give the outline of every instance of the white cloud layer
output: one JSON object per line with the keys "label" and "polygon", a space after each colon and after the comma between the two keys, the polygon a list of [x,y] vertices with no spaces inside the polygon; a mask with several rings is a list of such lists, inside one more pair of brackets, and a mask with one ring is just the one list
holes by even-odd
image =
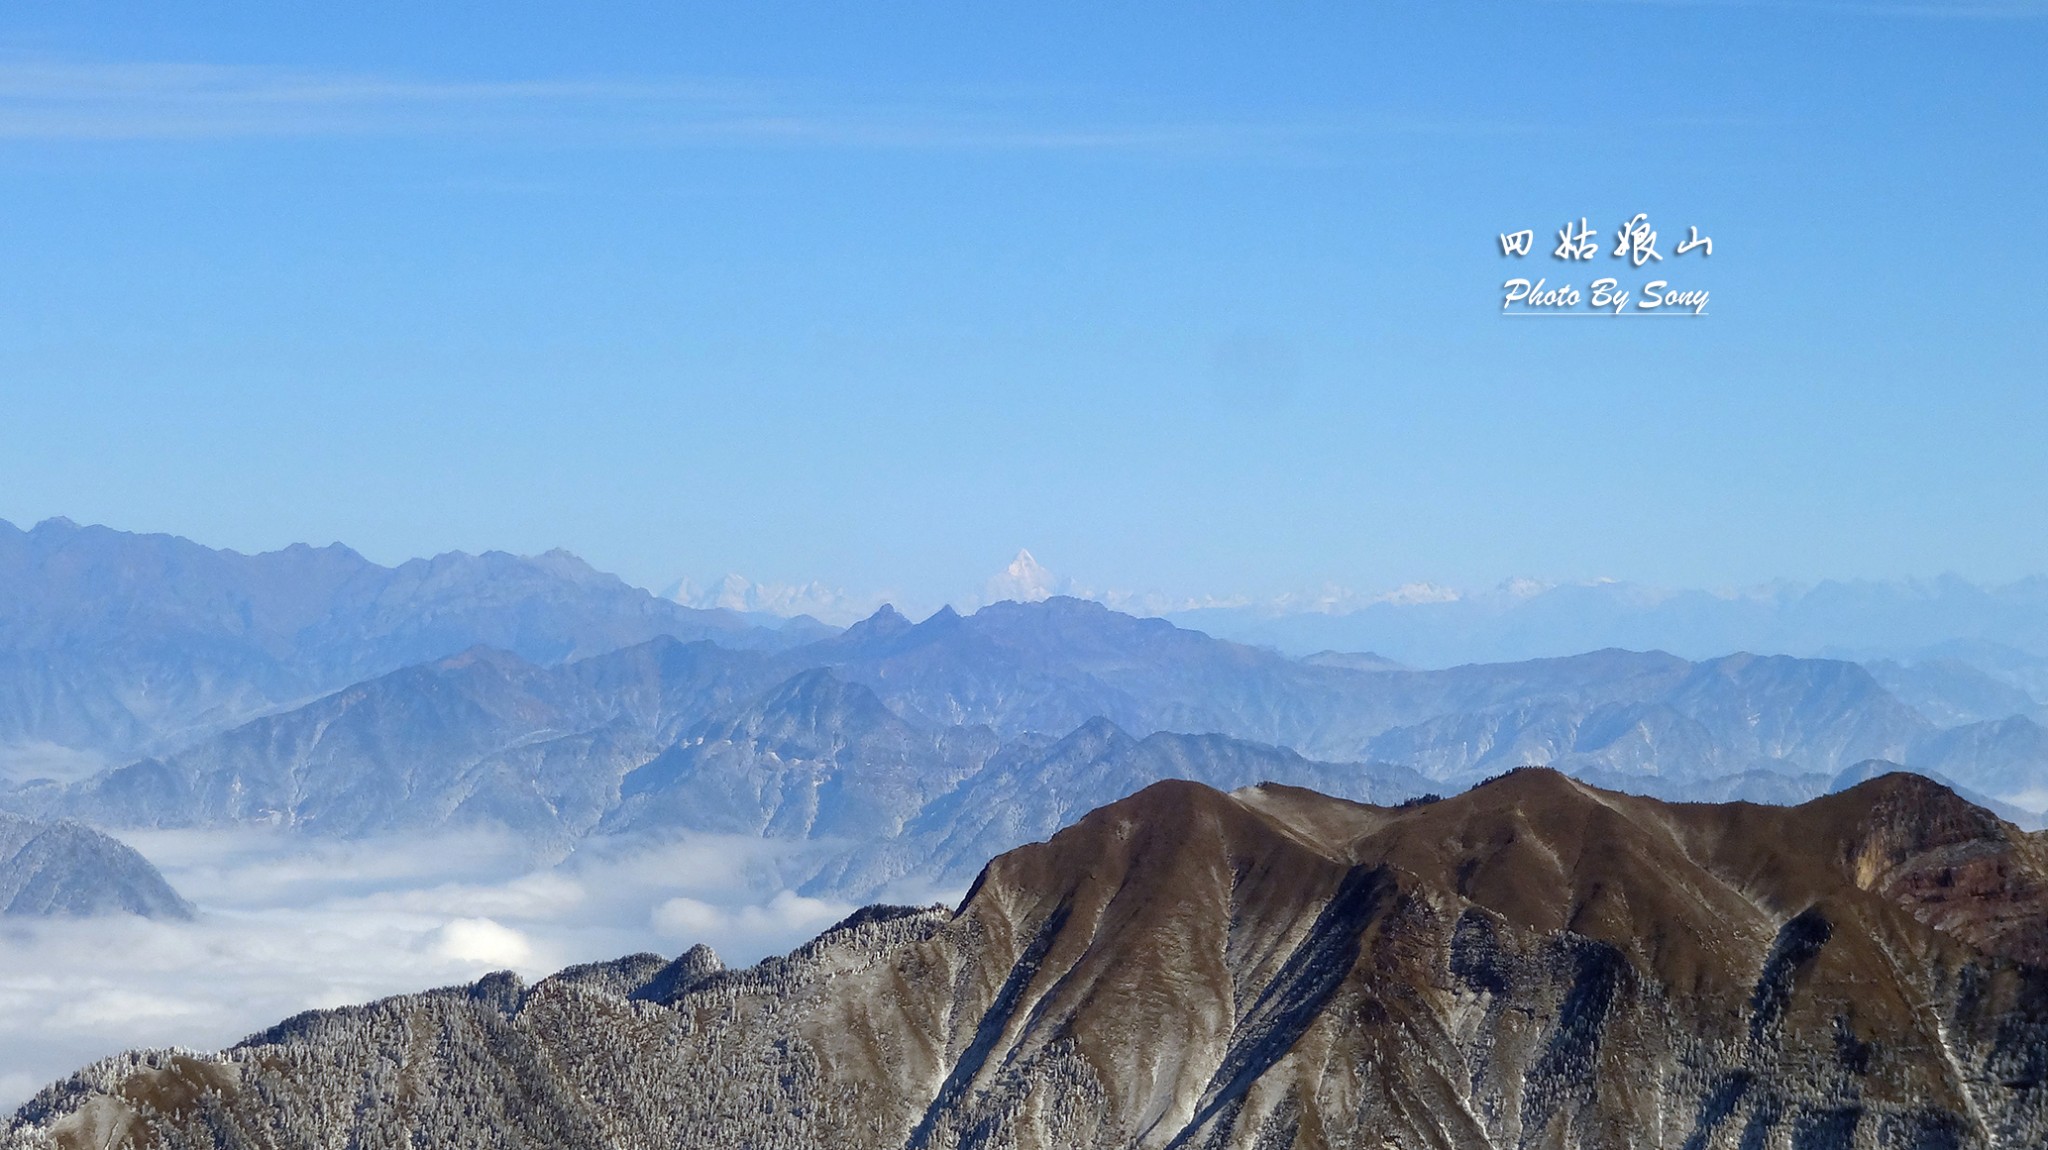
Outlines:
{"label": "white cloud layer", "polygon": [[0,1109],[17,1105],[42,1086],[99,1057],[142,1045],[218,1048],[301,1011],[473,980],[490,971],[510,968],[532,981],[567,965],[650,950],[672,955],[702,941],[736,964],[798,945],[854,908],[789,893],[785,879],[826,846],[707,836],[655,845],[611,844],[538,869],[516,842],[483,833],[331,844],[265,831],[153,832],[127,835],[202,912],[194,923],[157,922],[125,916],[86,920],[6,920],[0,927]]}
{"label": "white cloud layer", "polygon": [[27,742],[0,745],[0,782],[20,782],[38,778],[47,778],[67,782],[87,777],[115,764],[96,754],[45,742]]}

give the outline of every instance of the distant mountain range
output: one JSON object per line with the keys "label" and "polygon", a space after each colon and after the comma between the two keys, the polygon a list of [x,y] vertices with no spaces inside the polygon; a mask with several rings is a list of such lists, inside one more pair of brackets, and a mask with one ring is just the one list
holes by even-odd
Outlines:
{"label": "distant mountain range", "polygon": [[2048,771],[2048,730],[2022,716],[1939,728],[1854,662],[1736,655],[1694,664],[1670,655],[1612,651],[1523,663],[1416,672],[1342,660],[1296,660],[1068,598],[909,621],[888,608],[842,634],[779,652],[665,638],[545,667],[488,647],[393,672],[158,755],[77,780],[28,783],[0,796],[15,811],[115,828],[276,824],[341,837],[487,823],[510,827],[542,854],[557,856],[592,836],[725,833],[843,845],[843,852],[793,880],[814,892],[868,898],[897,884],[962,882],[989,855],[1049,833],[1080,812],[1171,776],[1232,788],[1272,780],[1379,803],[1454,790],[1518,766],[1544,763],[1606,785],[1678,799],[1797,802],[1903,764],[1957,786],[2026,824],[2037,824]]}
{"label": "distant mountain range", "polygon": [[1735,655],[1695,663],[1656,652],[1601,651],[1565,658],[1409,672],[1372,659],[1289,658],[1079,600],[1055,598],[1029,604],[997,603],[965,618],[945,610],[917,625],[887,609],[840,635],[780,656],[823,665],[842,677],[868,685],[897,715],[934,725],[985,724],[1001,735],[1070,730],[1099,716],[1130,732],[1212,732],[1294,750],[1315,760],[1399,763],[1448,790],[1523,764],[1549,765],[1669,798],[1727,797],[1747,779],[1769,787],[1751,797],[1795,800],[1825,791],[1835,777],[1871,759],[1905,764],[2022,811],[2038,811],[2048,764],[2041,725],[2024,714],[1943,727],[1887,691],[1867,668],[1844,661]]}
{"label": "distant mountain range", "polygon": [[1930,580],[1782,582],[1736,591],[1673,590],[1614,581],[1553,585],[1517,580],[1478,594],[1424,586],[1382,596],[1333,595],[1324,600],[1169,611],[1174,622],[1215,635],[1303,655],[1322,650],[1373,651],[1418,667],[1524,660],[1610,647],[1674,652],[1696,659],[1738,651],[1866,659],[1956,659],[2029,692],[2035,701],[2048,700],[2048,576],[2035,576],[2000,586],[1981,586],[1953,575]]}
{"label": "distant mountain range", "polygon": [[529,987],[507,971],[464,986],[294,1017],[221,1054],[168,1051],[121,1055],[45,1089],[16,1114],[0,1146],[638,1146],[904,1148],[1624,1147],[1990,1150],[2048,1144],[2048,838],[2024,834],[1927,780],[1893,773],[1796,808],[1672,804],[1594,789],[1547,770],[1524,770],[1449,799],[1390,810],[1273,785],[1224,794],[1192,782],[1161,782],[988,864],[959,908],[870,907],[786,956],[728,971],[702,946],[671,962],[653,954],[573,968]]}
{"label": "distant mountain range", "polygon": [[63,761],[63,750],[109,761],[168,750],[281,706],[299,703],[367,678],[485,644],[543,664],[600,653],[662,636],[717,639],[730,647],[776,648],[815,638],[818,631],[760,626],[761,618],[681,607],[600,573],[563,551],[525,559],[493,551],[476,557],[458,552],[384,568],[337,544],[242,556],[165,535],[136,535],[52,518],[25,532],[0,520],[0,779]]}
{"label": "distant mountain range", "polygon": [[[1048,570],[1024,549],[1005,570],[951,602],[964,609],[1004,600],[1030,602],[1061,596],[1092,599],[1124,612],[1167,618],[1183,627],[1292,654],[1376,652],[1389,661],[1416,667],[1523,661],[1609,648],[1668,651],[1695,660],[1739,651],[1961,667],[2029,696],[2028,708],[2048,701],[2048,575],[1988,586],[1948,574],[1935,579],[1787,581],[1729,590],[1668,588],[1610,580],[1557,584],[1514,578],[1490,589],[1468,590],[1423,583],[1374,594],[1336,586],[1261,601],[1237,597],[1220,600],[1093,590]],[[851,625],[886,601],[886,596],[854,594],[821,583],[759,584],[735,573],[707,588],[682,580],[664,594],[693,607],[724,607],[786,617],[811,616]]]}
{"label": "distant mountain range", "polygon": [[[1622,649],[1418,670],[1399,646],[1286,653],[1056,595],[911,620],[887,606],[844,629],[664,602],[565,556],[451,555],[384,568],[338,546],[248,556],[51,520],[26,533],[0,523],[0,809],[0,908],[12,914],[192,913],[152,867],[102,830],[268,826],[342,839],[504,827],[543,861],[702,834],[774,839],[772,876],[785,890],[838,900],[923,899],[973,885],[959,911],[871,908],[785,959],[727,972],[705,950],[577,968],[528,989],[506,974],[466,987],[290,1020],[227,1056],[139,1055],[99,1066],[31,1102],[0,1146],[302,1144],[348,1127],[364,1142],[559,1144],[887,1145],[1288,1145],[1375,1135],[1412,1145],[1609,1145],[1642,1140],[1687,1147],[2037,1145],[2048,1128],[2048,985],[2048,839],[2024,833],[2048,807],[2048,738],[2025,624],[1916,653],[1679,655]],[[1980,631],[2026,595],[2001,591]]]}
{"label": "distant mountain range", "polygon": [[1605,786],[1675,799],[1798,802],[1904,764],[2031,827],[2048,805],[2048,731],[2026,690],[1960,660],[1870,662],[1739,654],[1700,660],[1615,649],[1555,658],[1417,671],[1380,656],[1323,652],[1301,659],[1063,596],[911,621],[887,606],[842,632],[815,623],[769,630],[748,617],[660,601],[565,556],[451,555],[385,569],[337,546],[248,556],[51,520],[24,534],[0,524],[0,740],[107,760],[102,769],[36,773],[23,757],[0,805],[32,817],[74,817],[108,829],[276,824],[341,837],[487,823],[510,827],[542,855],[558,856],[591,837],[713,831],[837,845],[841,852],[793,881],[843,897],[869,897],[896,884],[961,882],[980,861],[1165,776],[1231,787],[1272,780],[1379,803],[1453,791],[1521,765],[1549,765]]}
{"label": "distant mountain range", "polygon": [[157,870],[137,852],[107,835],[73,822],[42,822],[0,812],[0,916],[27,917],[84,916],[126,912],[146,917],[180,919],[192,916],[192,907],[174,891]]}
{"label": "distant mountain range", "polygon": [[1048,834],[1080,811],[1143,787],[1168,772],[1234,788],[1272,777],[1319,784],[1353,797],[1396,800],[1426,791],[1429,781],[1413,771],[1384,765],[1318,763],[1286,750],[1227,737],[1153,733],[1136,740],[1098,716],[1064,738],[982,724],[943,725],[905,720],[868,686],[822,668],[798,669],[803,651],[775,655],[665,639],[548,668],[488,648],[403,670],[209,738],[171,756],[141,760],[73,783],[33,783],[1,797],[18,810],[116,828],[275,825],[342,837],[488,823],[513,829],[543,854],[559,854],[585,837],[700,831],[843,843],[851,847],[811,880],[813,890],[866,896],[899,880],[962,884],[990,853]]}

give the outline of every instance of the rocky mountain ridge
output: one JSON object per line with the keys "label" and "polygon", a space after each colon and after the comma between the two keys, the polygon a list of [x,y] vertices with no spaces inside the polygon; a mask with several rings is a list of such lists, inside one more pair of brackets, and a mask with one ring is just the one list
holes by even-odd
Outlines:
{"label": "rocky mountain ridge", "polygon": [[122,1056],[49,1088],[19,1111],[0,1144],[8,1147],[400,1145],[810,1147],[1764,1147],[2033,1147],[2048,1133],[2048,845],[1915,775],[1889,775],[1793,808],[1668,803],[1592,788],[1549,770],[1522,770],[1450,799],[1385,808],[1273,785],[1224,794],[1191,782],[1162,782],[992,861],[958,909],[870,908],[785,957],[726,972],[700,950],[669,964],[649,955],[571,970],[528,987],[512,976],[293,1019],[219,1055],[172,1052]]}

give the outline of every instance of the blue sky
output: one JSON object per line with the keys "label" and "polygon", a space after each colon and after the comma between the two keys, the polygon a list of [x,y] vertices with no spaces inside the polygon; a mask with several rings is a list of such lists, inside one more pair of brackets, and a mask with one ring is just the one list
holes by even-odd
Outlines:
{"label": "blue sky", "polygon": [[[23,524],[54,514],[247,549],[340,539],[384,561],[451,548],[568,549],[647,586],[733,571],[939,600],[976,586],[1021,546],[1089,586],[1190,595],[1606,576],[1676,585],[1953,572],[1991,581],[2048,569],[2048,396],[2040,254],[2048,229],[2048,6],[2025,5],[1432,3],[1087,6],[1077,5],[293,5],[9,5],[0,16],[0,516]],[[1702,320],[1501,320],[1498,288],[1510,274],[1591,278],[1544,255],[1561,223],[1583,215],[1604,234],[1639,210],[1660,230],[1664,277],[1712,290]],[[1503,261],[1496,234],[1536,228],[1538,257]],[[1716,238],[1711,261],[1670,251],[1689,223]]]}

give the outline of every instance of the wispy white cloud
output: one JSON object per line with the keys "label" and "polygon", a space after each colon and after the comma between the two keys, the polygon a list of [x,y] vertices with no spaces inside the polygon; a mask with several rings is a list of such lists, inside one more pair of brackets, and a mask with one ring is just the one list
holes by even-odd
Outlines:
{"label": "wispy white cloud", "polygon": [[0,134],[22,138],[82,138],[91,139],[282,136],[514,127],[548,113],[633,104],[688,108],[701,120],[738,116],[741,94],[708,86],[545,82],[430,82],[357,74],[318,74],[274,68],[162,62],[94,63],[17,58],[0,60]]}
{"label": "wispy white cloud", "polygon": [[0,782],[19,782],[41,777],[67,782],[87,777],[113,764],[100,755],[47,742],[26,742],[0,745]]}
{"label": "wispy white cloud", "polygon": [[803,92],[757,82],[564,80],[490,81],[444,80],[176,62],[94,62],[0,57],[0,139],[59,141],[244,139],[340,136],[490,136],[600,145],[661,146],[712,145],[1179,153],[1279,153],[1366,128],[1430,131],[1431,125],[1400,122],[1301,124],[1069,120],[1004,92],[939,91],[915,96]]}
{"label": "wispy white cloud", "polygon": [[654,908],[650,921],[666,936],[680,940],[700,938],[707,935],[741,933],[750,935],[779,936],[795,933],[814,934],[846,916],[851,908],[845,904],[803,896],[784,889],[762,904],[729,907],[686,896],[676,896]]}

